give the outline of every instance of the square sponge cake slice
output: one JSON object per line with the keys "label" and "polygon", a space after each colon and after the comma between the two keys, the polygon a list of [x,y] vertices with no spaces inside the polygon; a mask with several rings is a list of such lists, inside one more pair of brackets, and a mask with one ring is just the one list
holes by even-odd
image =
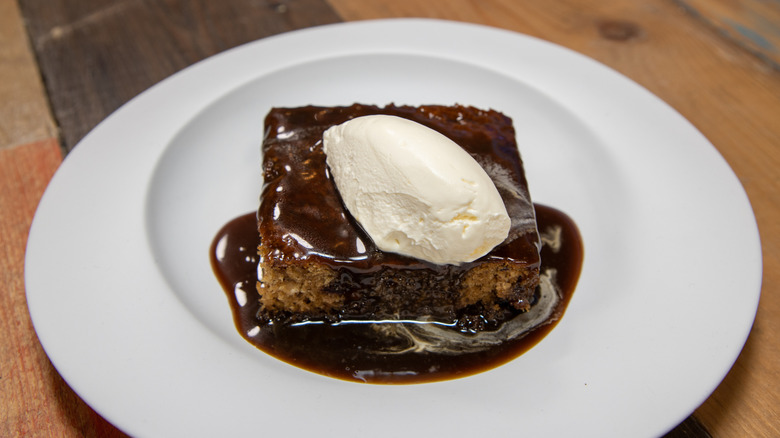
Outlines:
{"label": "square sponge cake slice", "polygon": [[[511,119],[496,111],[463,106],[373,106],[357,104],[343,107],[325,107],[273,108],[265,118],[265,135],[262,147],[264,182],[258,214],[258,228],[260,239],[257,289],[260,295],[260,321],[280,322],[401,319],[435,321],[479,329],[490,326],[530,308],[539,279],[539,242],[534,209],[529,193]],[[494,182],[510,216],[511,226],[507,239],[486,255],[474,261],[457,265],[440,265],[380,250],[349,214],[328,171],[322,145],[323,131],[356,117],[375,114],[395,115],[420,123],[447,136],[474,157]]]}

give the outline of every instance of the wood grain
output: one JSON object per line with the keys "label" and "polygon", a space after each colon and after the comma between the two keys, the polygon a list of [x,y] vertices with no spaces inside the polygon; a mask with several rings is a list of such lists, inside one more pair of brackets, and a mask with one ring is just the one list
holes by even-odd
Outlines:
{"label": "wood grain", "polygon": [[211,1],[207,0],[81,0],[77,2],[65,0],[20,0],[20,5],[27,22],[31,41],[36,52],[56,119],[59,123],[64,144],[69,151],[93,127],[121,105],[147,88],[179,70],[207,57],[247,42],[294,29],[336,22],[340,18],[321,0],[262,1],[232,0]]}
{"label": "wood grain", "polygon": [[49,138],[55,136],[55,126],[49,112],[48,103],[41,82],[34,56],[30,49],[17,4],[13,1],[0,1],[0,148],[15,146]]}
{"label": "wood grain", "polygon": [[780,2],[769,1],[699,0],[676,0],[691,15],[698,18],[724,36],[773,66],[776,69],[780,69]]}
{"label": "wood grain", "polygon": [[775,347],[780,341],[780,299],[780,174],[777,170],[780,165],[780,76],[773,66],[675,3],[664,1],[626,1],[564,0],[556,2],[514,2],[509,0],[480,3],[465,0],[417,2],[410,0],[380,0],[368,3],[357,0],[329,0],[334,9],[347,20],[422,16],[480,23],[513,30],[539,37],[579,51],[620,71],[647,88],[678,110],[711,140],[732,167],[745,187],[754,209],[762,238],[764,266],[762,297],[753,330],[741,356],[725,380],[695,414],[715,437],[780,436],[780,394],[778,371],[780,355]]}

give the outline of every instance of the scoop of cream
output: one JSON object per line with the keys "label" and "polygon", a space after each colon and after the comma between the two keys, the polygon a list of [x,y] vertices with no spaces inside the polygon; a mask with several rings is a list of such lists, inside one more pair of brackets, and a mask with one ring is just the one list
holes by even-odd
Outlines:
{"label": "scoop of cream", "polygon": [[510,220],[503,202],[493,182],[480,165],[463,149],[447,137],[421,124],[399,117],[383,115],[359,117],[328,129],[323,136],[323,145],[329,170],[347,208],[381,250],[406,255],[438,264],[458,264],[472,261],[484,255],[506,239],[510,226]]}

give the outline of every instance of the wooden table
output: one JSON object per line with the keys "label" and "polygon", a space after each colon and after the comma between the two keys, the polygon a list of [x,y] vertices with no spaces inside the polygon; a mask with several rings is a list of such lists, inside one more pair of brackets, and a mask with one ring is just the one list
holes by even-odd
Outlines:
{"label": "wooden table", "polygon": [[335,22],[390,17],[429,17],[480,23],[533,35],[581,52],[625,74],[671,104],[709,138],[738,175],[752,202],[762,237],[764,268],[762,298],[752,333],[735,366],[711,397],[669,436],[780,436],[780,355],[776,347],[780,341],[780,93],[780,3],[755,0],[583,0],[538,1],[486,0],[421,1],[417,0],[222,0],[218,2],[190,0],[0,0],[0,220],[2,284],[0,299],[0,436],[122,436],[121,432],[100,417],[73,392],[52,367],[35,336],[26,307],[23,278],[23,258],[28,229],[41,193],[62,159],[87,132],[121,104],[167,76],[199,60],[239,44],[289,30]]}

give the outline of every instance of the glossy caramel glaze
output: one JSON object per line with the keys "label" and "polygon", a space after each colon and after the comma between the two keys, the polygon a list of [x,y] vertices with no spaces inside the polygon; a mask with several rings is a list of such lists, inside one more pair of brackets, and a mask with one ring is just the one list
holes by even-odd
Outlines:
{"label": "glossy caramel glaze", "polygon": [[[262,201],[258,213],[258,229],[265,246],[271,250],[261,253],[264,262],[286,264],[314,259],[335,269],[348,269],[353,272],[374,271],[388,266],[433,269],[447,275],[469,269],[481,261],[497,258],[523,264],[528,270],[539,267],[538,238],[533,210],[520,157],[515,142],[515,133],[510,119],[500,113],[461,106],[395,106],[379,107],[356,104],[348,107],[327,107],[273,108],[266,118],[265,128]],[[395,254],[379,251],[371,240],[353,220],[342,204],[334,183],[328,175],[321,143],[322,134],[326,129],[355,117],[374,114],[386,114],[399,116],[418,122],[446,135],[472,155],[493,179],[504,201],[512,221],[509,237],[489,254],[477,261],[456,266],[442,266]]]}
{"label": "glossy caramel glaze", "polygon": [[[536,213],[543,238],[541,272],[551,280],[557,299],[548,316],[511,336],[504,336],[498,329],[495,336],[490,333],[465,333],[457,327],[442,326],[426,327],[418,323],[400,323],[396,321],[342,321],[337,324],[318,323],[296,324],[264,324],[258,316],[259,298],[255,286],[257,279],[255,249],[259,242],[254,214],[247,214],[228,223],[215,237],[210,254],[214,271],[224,289],[239,333],[248,341],[261,350],[284,361],[310,371],[341,379],[374,383],[419,383],[459,378],[500,366],[527,351],[548,334],[563,315],[577,283],[583,259],[583,247],[577,227],[570,218],[558,210],[537,205]],[[485,336],[489,342],[480,343]],[[537,309],[532,307],[529,314]]]}

